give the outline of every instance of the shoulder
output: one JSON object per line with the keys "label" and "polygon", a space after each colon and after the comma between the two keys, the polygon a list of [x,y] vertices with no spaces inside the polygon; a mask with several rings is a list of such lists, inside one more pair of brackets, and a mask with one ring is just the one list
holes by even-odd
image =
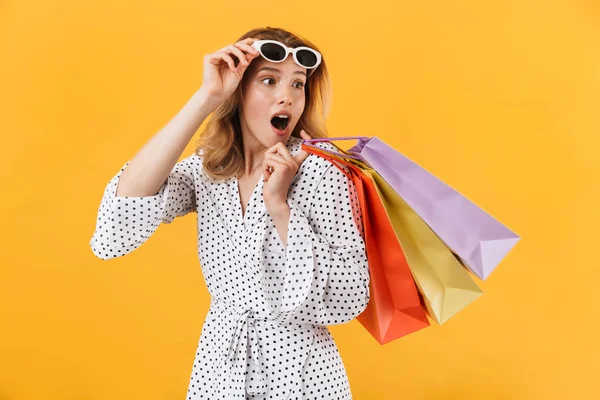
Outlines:
{"label": "shoulder", "polygon": [[181,172],[185,172],[193,174],[195,177],[204,179],[203,158],[203,153],[201,149],[199,153],[195,152],[185,157],[176,164],[175,169]]}
{"label": "shoulder", "polygon": [[[312,206],[315,201],[320,202],[327,198],[331,200],[340,196],[346,196],[353,183],[344,172],[349,173],[349,168],[342,164],[338,164],[344,171],[340,170],[337,165],[325,158],[311,153],[303,162],[292,182],[293,186],[291,194],[292,198],[301,206],[308,200]],[[295,139],[289,147],[291,155],[296,155],[302,148],[303,139]],[[329,142],[319,142],[313,144],[318,148],[334,152],[338,152],[338,148]],[[309,205],[306,211],[312,208]]]}
{"label": "shoulder", "polygon": [[[344,174],[330,161],[320,156],[311,153],[302,164],[298,173],[311,175],[314,178],[320,179],[328,172],[335,175],[339,174],[341,178]],[[302,149],[302,145],[303,139],[294,137],[291,136],[287,146],[290,151],[291,155],[297,155]],[[321,149],[336,152],[338,151],[337,147],[328,142],[318,142],[312,144],[312,145]],[[344,166],[345,169],[348,168]]]}

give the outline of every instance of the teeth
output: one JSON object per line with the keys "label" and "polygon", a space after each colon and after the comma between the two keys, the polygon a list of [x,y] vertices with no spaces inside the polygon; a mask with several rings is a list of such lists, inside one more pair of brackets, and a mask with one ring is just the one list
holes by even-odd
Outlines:
{"label": "teeth", "polygon": [[284,118],[288,118],[288,116],[286,115],[276,115],[276,117]]}

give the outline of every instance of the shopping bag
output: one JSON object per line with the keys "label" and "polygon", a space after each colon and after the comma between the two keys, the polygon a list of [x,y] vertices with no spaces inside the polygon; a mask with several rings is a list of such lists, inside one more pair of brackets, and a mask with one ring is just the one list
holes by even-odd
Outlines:
{"label": "shopping bag", "polygon": [[373,168],[429,226],[463,264],[481,279],[485,280],[501,261],[516,244],[520,240],[519,236],[455,190],[378,138],[362,136],[352,136],[350,137],[322,138],[304,140],[304,144],[310,145],[323,141],[358,139],[358,143],[345,152]]}
{"label": "shopping bag", "polygon": [[441,325],[476,299],[483,293],[460,262],[441,240],[379,174],[359,160],[346,159],[347,154],[341,152],[333,153],[329,152],[325,153],[320,148],[312,150],[333,162],[333,160],[350,167],[350,163],[364,171],[374,180],[375,187],[403,251],[416,284],[422,296],[429,316]]}
{"label": "shopping bag", "polygon": [[363,326],[381,345],[430,326],[425,309],[406,259],[376,189],[375,184],[369,174],[350,164],[348,172],[325,154],[317,152],[320,148],[305,148],[305,150],[316,155],[327,158],[349,178],[355,185],[362,218],[365,243],[370,275],[370,300],[365,310],[356,317]]}

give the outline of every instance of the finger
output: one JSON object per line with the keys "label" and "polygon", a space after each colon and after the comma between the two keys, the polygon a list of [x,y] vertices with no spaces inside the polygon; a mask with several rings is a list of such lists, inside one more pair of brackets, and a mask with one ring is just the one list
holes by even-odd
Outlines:
{"label": "finger", "polygon": [[258,55],[250,54],[246,54],[246,59],[247,59],[249,63],[253,60],[258,57]]}
{"label": "finger", "polygon": [[274,154],[266,156],[265,161],[269,166],[269,177],[277,171],[281,171],[282,174],[285,174],[285,171],[290,171],[294,172],[294,173],[298,171],[298,165],[293,159],[290,161],[285,160],[278,155]]}
{"label": "finger", "polygon": [[230,56],[226,53],[222,53],[222,59],[226,61],[233,73],[234,71],[235,73],[236,65],[235,67],[235,62],[231,56]]}
{"label": "finger", "polygon": [[237,47],[243,50],[245,50],[250,54],[255,55],[259,55],[260,53],[256,49],[249,45],[244,43],[239,43],[239,42],[235,44]]}
{"label": "finger", "polygon": [[229,46],[228,46],[226,50],[231,53],[235,54],[235,55],[239,60],[241,64],[248,65],[248,62],[246,58],[244,53],[240,49],[233,45]]}
{"label": "finger", "polygon": [[293,161],[291,154],[284,144],[280,142],[278,142],[278,143],[266,151],[266,155],[273,154],[275,154],[279,156],[288,161]]}
{"label": "finger", "polygon": [[263,160],[262,168],[263,170],[264,180],[267,181],[270,176],[270,172],[271,166],[267,160]]}
{"label": "finger", "polygon": [[282,167],[286,167],[293,168],[297,166],[294,162],[293,158],[289,160],[285,159],[281,156],[277,154],[270,154],[265,156],[265,161],[271,163],[275,163],[278,165]]}
{"label": "finger", "polygon": [[247,62],[247,64],[242,64],[243,70],[241,71],[245,71],[245,69],[249,67],[251,62],[257,57],[257,55],[246,53],[244,53],[245,58]]}
{"label": "finger", "polygon": [[265,157],[265,159],[263,162],[263,173],[265,176],[265,181],[267,181],[274,172],[283,168],[284,166],[281,161],[274,159],[269,157],[274,157],[275,156]]}
{"label": "finger", "polygon": [[[242,60],[240,59],[241,55],[235,52],[240,50],[231,45],[230,45],[226,47],[221,51],[221,52],[230,56],[234,61],[234,65],[237,63],[238,65],[242,63]],[[240,60],[240,62],[238,63],[235,61]]]}
{"label": "finger", "polygon": [[256,58],[260,56],[260,54],[259,53],[255,54],[251,53],[245,53],[246,58],[249,64]]}
{"label": "finger", "polygon": [[[245,61],[245,64],[244,62],[240,62],[237,67],[240,74],[240,75],[244,75],[245,71],[249,66],[253,59],[259,56],[261,54],[257,53],[243,53]],[[255,49],[250,48],[253,50]]]}
{"label": "finger", "polygon": [[256,52],[255,49],[251,48],[250,46],[244,45],[237,45],[238,47],[242,51],[244,58],[246,62],[245,64],[242,63],[244,67],[248,67],[253,59],[254,59],[260,55],[260,53]]}
{"label": "finger", "polygon": [[[247,46],[243,41],[241,41],[232,45],[231,44],[224,47],[216,51],[214,54],[228,52],[235,52],[234,48],[239,44],[246,46]],[[236,57],[240,58],[241,56],[240,54],[236,54]],[[248,46],[251,49],[255,51],[255,49],[250,46]]]}
{"label": "finger", "polygon": [[[233,45],[242,44],[251,45],[257,39],[251,38],[247,38],[234,43]],[[228,47],[232,45],[232,44],[229,44],[225,46],[218,50],[216,52],[223,51]]]}
{"label": "finger", "polygon": [[222,52],[218,52],[210,56],[211,63],[218,65],[221,61],[222,60],[226,62],[233,72],[235,70],[235,66],[233,60],[227,53]]}

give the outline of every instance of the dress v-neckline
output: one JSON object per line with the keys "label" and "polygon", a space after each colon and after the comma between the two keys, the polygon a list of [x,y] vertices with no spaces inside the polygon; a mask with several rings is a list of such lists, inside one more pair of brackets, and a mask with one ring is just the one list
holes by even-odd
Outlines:
{"label": "dress v-neckline", "polygon": [[[256,184],[248,202],[245,212],[242,212],[242,202],[240,193],[239,180],[236,174],[233,175],[233,183],[235,194],[235,203],[236,217],[243,229],[242,234],[245,236],[247,232],[247,228],[253,228],[246,225],[247,220],[248,222],[249,214],[254,215],[256,207],[262,206],[258,213],[262,215],[266,210],[264,203],[262,199],[256,199],[260,191],[264,186],[264,173],[263,173]],[[293,156],[294,154],[292,143],[290,140],[301,141],[299,138],[291,137],[285,145]],[[255,216],[253,219],[259,218],[261,216]]]}
{"label": "dress v-neckline", "polygon": [[238,176],[234,176],[234,183],[236,194],[236,207],[238,211],[238,215],[245,227],[245,223],[248,213],[252,207],[255,202],[254,199],[258,194],[259,189],[261,188],[264,183],[264,174],[261,175],[253,190],[247,203],[245,211],[243,209]]}

